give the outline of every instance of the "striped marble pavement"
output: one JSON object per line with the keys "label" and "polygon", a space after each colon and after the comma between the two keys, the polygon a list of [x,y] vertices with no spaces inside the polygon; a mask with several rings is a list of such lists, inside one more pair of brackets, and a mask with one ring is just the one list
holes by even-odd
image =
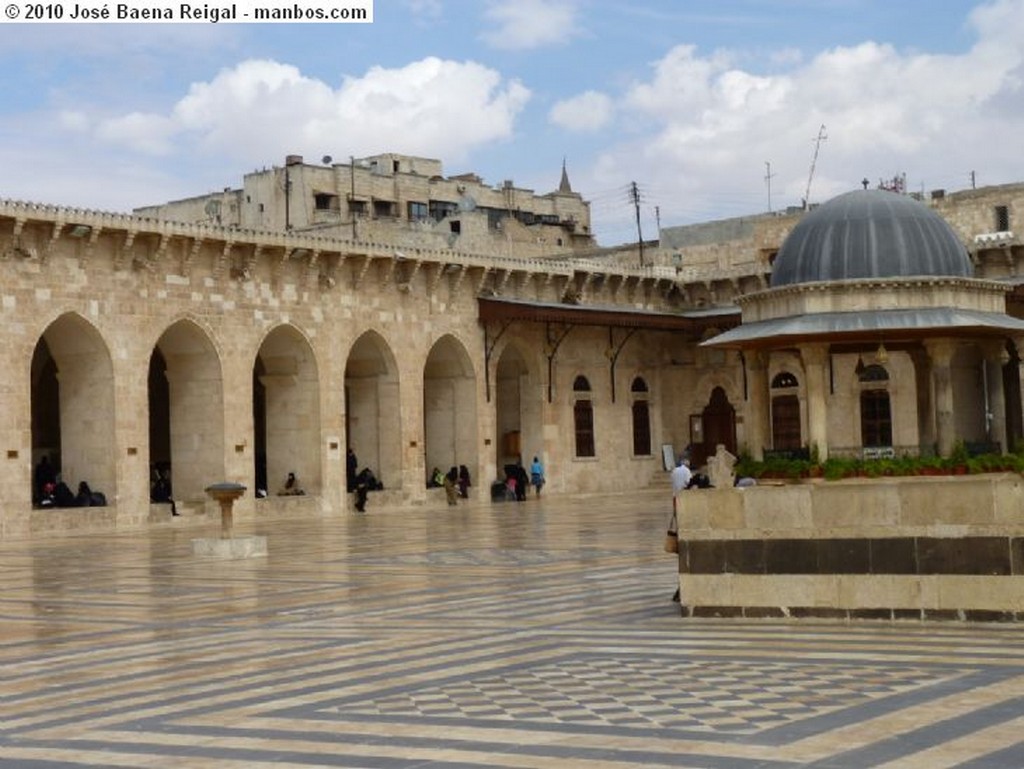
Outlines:
{"label": "striped marble pavement", "polygon": [[660,550],[669,503],[663,491],[404,510],[377,510],[326,518],[268,517],[236,522],[236,532],[268,535],[268,558],[221,562],[191,556],[191,538],[219,535],[219,522],[185,518],[140,531],[0,543],[0,767],[360,767],[390,769],[437,767],[680,767],[716,769],[1024,768],[1024,629],[1010,625],[685,620],[671,600],[676,564]]}

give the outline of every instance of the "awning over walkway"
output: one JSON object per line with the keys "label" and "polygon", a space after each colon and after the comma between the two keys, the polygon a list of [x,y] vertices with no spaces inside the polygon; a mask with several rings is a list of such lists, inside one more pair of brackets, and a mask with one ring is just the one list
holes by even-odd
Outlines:
{"label": "awning over walkway", "polygon": [[734,347],[770,345],[785,341],[795,341],[826,337],[833,338],[853,338],[876,334],[908,339],[943,336],[1003,336],[1024,334],[1024,321],[1005,314],[961,309],[949,307],[899,310],[882,310],[859,312],[822,313],[792,316],[745,324],[731,329],[703,343],[707,346],[720,347]]}
{"label": "awning over walkway", "polygon": [[609,306],[537,302],[478,297],[479,319],[483,321],[508,321],[545,322],[625,328],[665,330],[700,331],[709,327],[732,328],[740,324],[741,314],[739,308],[731,307],[673,313]]}

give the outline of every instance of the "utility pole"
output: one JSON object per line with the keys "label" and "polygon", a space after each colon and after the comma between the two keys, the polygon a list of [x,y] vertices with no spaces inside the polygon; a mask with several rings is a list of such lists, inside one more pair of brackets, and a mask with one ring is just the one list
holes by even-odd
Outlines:
{"label": "utility pole", "polygon": [[768,203],[768,212],[772,213],[771,188],[771,180],[774,175],[771,171],[771,165],[770,161],[765,161],[766,171],[765,180],[767,185]]}
{"label": "utility pole", "polygon": [[290,196],[292,184],[290,176],[290,167],[286,159],[286,162],[284,171],[285,173],[284,190],[285,230],[291,230],[290,215]]}
{"label": "utility pole", "polygon": [[976,189],[976,174],[974,170],[973,169],[970,173],[971,181],[971,187],[972,189]]}
{"label": "utility pole", "polygon": [[818,135],[815,141],[815,148],[812,160],[804,201],[804,208],[808,209],[810,205],[810,193],[811,185],[820,148],[822,141],[827,140],[826,127],[823,123],[820,127]]}
{"label": "utility pole", "polygon": [[634,180],[631,184],[630,192],[633,204],[634,204],[638,236],[639,258],[640,266],[644,267],[643,237],[642,237],[640,215],[640,195],[637,183]]}
{"label": "utility pole", "polygon": [[349,207],[349,213],[351,220],[351,236],[353,240],[357,239],[356,205],[355,202],[355,161],[354,156],[350,155],[350,184]]}

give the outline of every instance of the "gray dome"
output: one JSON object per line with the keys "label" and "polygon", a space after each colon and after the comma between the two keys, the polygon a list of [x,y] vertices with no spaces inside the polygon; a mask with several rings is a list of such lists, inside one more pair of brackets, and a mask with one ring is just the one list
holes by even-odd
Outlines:
{"label": "gray dome", "polygon": [[771,283],[772,287],[813,282],[855,279],[919,276],[946,277],[972,277],[973,269],[967,251],[946,221],[926,205],[908,196],[881,190],[857,190],[836,197],[807,214],[793,229],[783,243],[774,261]]}

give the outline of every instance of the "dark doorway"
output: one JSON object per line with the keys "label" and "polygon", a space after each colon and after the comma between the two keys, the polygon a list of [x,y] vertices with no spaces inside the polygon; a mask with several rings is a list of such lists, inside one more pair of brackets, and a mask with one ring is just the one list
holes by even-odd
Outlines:
{"label": "dark doorway", "polygon": [[709,402],[702,412],[703,443],[693,447],[691,463],[695,469],[706,463],[707,457],[715,452],[718,444],[722,444],[729,452],[736,454],[736,432],[735,411],[722,387],[714,387]]}

